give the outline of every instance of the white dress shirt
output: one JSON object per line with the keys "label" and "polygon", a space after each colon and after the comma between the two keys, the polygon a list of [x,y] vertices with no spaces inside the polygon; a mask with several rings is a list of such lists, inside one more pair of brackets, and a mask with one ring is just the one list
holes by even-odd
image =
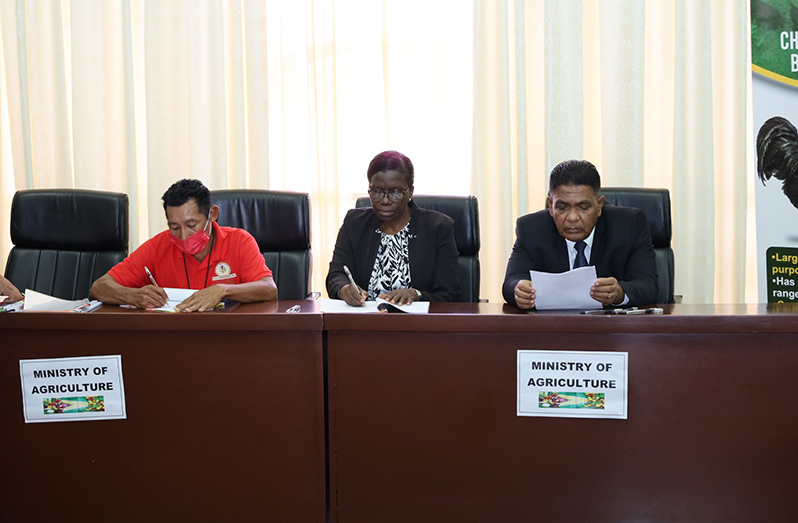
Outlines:
{"label": "white dress shirt", "polygon": [[[564,238],[566,242],[569,259],[569,267],[573,269],[576,256],[578,255],[575,245],[577,243]],[[592,246],[595,230],[595,226],[589,236],[583,240],[587,244],[584,250],[584,254],[589,266],[590,264],[590,258],[592,250]],[[629,301],[629,297],[625,295],[623,300],[619,306],[626,305]]]}
{"label": "white dress shirt", "polygon": [[[569,267],[573,270],[576,256],[577,256],[576,244],[577,243],[564,238],[567,245],[567,249],[569,257]],[[589,236],[583,240],[586,244],[584,254],[589,266],[590,264],[590,257],[592,250],[592,246],[595,230],[595,226]]]}

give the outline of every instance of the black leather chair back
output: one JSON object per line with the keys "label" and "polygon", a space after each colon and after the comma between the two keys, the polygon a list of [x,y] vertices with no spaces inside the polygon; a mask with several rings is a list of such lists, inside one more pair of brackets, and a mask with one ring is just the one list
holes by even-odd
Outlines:
{"label": "black leather chair back", "polygon": [[671,205],[669,191],[665,189],[633,188],[602,188],[601,192],[605,197],[605,202],[611,205],[631,207],[637,208],[643,211],[648,220],[655,253],[658,275],[658,303],[674,303],[674,254],[671,245],[672,228],[671,221]]}
{"label": "black leather chair back", "polygon": [[219,225],[241,228],[252,234],[258,244],[268,267],[272,270],[277,287],[279,299],[305,299],[310,292],[312,269],[310,209],[309,195],[305,193],[265,190],[216,190],[211,192],[212,203],[219,206]]}
{"label": "black leather chair back", "polygon": [[[413,200],[419,207],[443,213],[455,220],[455,238],[459,256],[458,276],[461,288],[460,302],[478,302],[480,286],[480,268],[479,257],[480,243],[478,202],[476,196],[446,196],[414,195]],[[371,203],[369,197],[359,197],[356,203],[356,208],[370,207]]]}
{"label": "black leather chair back", "polygon": [[129,203],[127,194],[73,189],[19,190],[13,198],[11,208],[11,240],[14,245],[9,256],[4,275],[22,291],[28,288],[60,298],[72,300],[87,298],[93,282],[128,255],[129,237]]}

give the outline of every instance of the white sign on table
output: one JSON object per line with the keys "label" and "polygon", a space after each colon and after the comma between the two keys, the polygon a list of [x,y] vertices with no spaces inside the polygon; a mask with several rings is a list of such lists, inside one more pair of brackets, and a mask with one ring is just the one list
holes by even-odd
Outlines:
{"label": "white sign on table", "polygon": [[517,350],[517,416],[571,417],[578,418],[604,418],[627,419],[628,356],[627,352]]}
{"label": "white sign on table", "polygon": [[20,370],[23,400],[24,419],[26,423],[43,422],[126,419],[125,397],[120,355],[105,356],[20,360]]}

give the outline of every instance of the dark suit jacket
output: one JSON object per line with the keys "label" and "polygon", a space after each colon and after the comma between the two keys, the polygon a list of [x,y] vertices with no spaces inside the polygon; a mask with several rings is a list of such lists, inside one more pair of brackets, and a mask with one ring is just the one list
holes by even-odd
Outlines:
{"label": "dark suit jacket", "polygon": [[[421,301],[458,301],[460,289],[458,278],[458,255],[454,235],[454,220],[441,213],[420,208],[410,201],[411,215],[408,248],[411,282],[412,287],[422,292]],[[348,266],[357,284],[364,290],[368,288],[381,236],[376,230],[381,222],[370,207],[349,210],[339,233],[326,281],[328,296],[336,299],[339,289],[350,283],[343,269],[344,264]]]}
{"label": "dark suit jacket", "polygon": [[[629,305],[651,304],[656,302],[658,286],[655,258],[647,219],[640,209],[605,205],[596,224],[589,264],[595,266],[598,277],[615,277],[629,298]],[[530,270],[554,273],[561,273],[570,270],[567,246],[564,238],[560,235],[548,210],[544,210],[520,217],[517,221],[516,234],[517,238],[508,263],[503,288],[503,296],[508,303],[515,305],[514,290],[518,280],[528,280]]]}

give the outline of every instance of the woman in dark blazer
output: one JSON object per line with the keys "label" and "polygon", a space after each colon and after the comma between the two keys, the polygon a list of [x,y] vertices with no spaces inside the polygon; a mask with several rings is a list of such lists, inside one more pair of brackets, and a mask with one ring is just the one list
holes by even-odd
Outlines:
{"label": "woman in dark blazer", "polygon": [[[350,305],[361,306],[366,299],[383,298],[398,305],[419,301],[457,301],[460,290],[458,278],[458,254],[454,237],[454,221],[444,214],[420,208],[412,202],[414,175],[413,163],[404,155],[395,151],[384,151],[373,158],[367,172],[372,208],[350,209],[339,232],[326,282],[328,294],[331,298],[343,299]],[[350,270],[358,288],[352,286],[344,268]]]}

